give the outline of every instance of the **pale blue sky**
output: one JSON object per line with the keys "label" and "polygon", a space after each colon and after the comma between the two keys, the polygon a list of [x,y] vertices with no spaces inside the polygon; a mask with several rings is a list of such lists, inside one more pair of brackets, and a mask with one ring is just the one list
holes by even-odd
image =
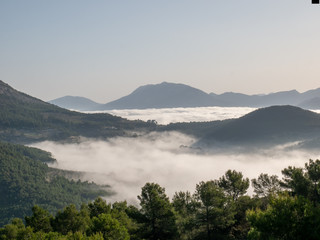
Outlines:
{"label": "pale blue sky", "polygon": [[103,103],[113,100],[128,94],[140,85],[159,83],[163,81],[187,84],[205,91],[219,93],[230,91],[253,94],[295,89],[302,91],[320,87],[320,5],[312,5],[310,0],[212,0],[208,1],[172,0],[91,0],[57,0],[53,1],[35,0],[0,0],[0,79],[20,90],[44,100],[49,100],[66,95],[84,96]]}

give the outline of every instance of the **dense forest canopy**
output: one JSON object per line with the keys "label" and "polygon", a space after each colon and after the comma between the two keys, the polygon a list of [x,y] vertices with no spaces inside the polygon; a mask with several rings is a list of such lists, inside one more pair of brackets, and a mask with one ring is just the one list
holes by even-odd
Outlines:
{"label": "dense forest canopy", "polygon": [[56,161],[52,158],[50,153],[37,149],[14,144],[0,142],[0,226],[6,223],[11,219],[15,217],[22,217],[31,212],[31,207],[36,204],[52,212],[56,211],[68,204],[73,203],[78,207],[83,203],[102,195],[106,195],[109,193],[101,187],[92,183],[69,180],[64,176],[68,175],[64,171],[48,167],[46,163]]}
{"label": "dense forest canopy", "polygon": [[128,205],[126,201],[109,203],[101,198],[97,198],[93,201],[77,207],[72,203],[53,213],[38,205],[33,206],[24,218],[13,218],[11,222],[0,228],[0,239],[96,239],[125,240],[129,239],[162,240],[179,239],[183,240],[244,239],[266,239],[275,240],[304,239],[320,239],[320,160],[309,160],[302,169],[290,166],[282,171],[284,177],[280,180],[276,175],[261,174],[255,179],[251,180],[254,191],[253,197],[246,194],[250,184],[249,179],[244,177],[241,172],[229,170],[219,179],[201,182],[196,185],[194,193],[180,191],[176,192],[171,201],[167,195],[163,187],[155,183],[147,183],[141,188],[141,193],[138,197],[139,206]]}

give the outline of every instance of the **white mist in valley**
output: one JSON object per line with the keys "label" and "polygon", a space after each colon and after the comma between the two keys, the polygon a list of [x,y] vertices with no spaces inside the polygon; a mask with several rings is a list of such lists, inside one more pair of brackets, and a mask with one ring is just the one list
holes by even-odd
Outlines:
{"label": "white mist in valley", "polygon": [[[180,146],[191,146],[197,139],[175,132],[165,133],[152,133],[135,138],[126,138],[122,137],[112,138],[107,141],[101,141],[90,139],[85,139],[79,144],[64,144],[52,142],[45,142],[34,144],[34,146],[51,152],[58,162],[53,166],[61,169],[85,172],[83,180],[93,181],[99,184],[108,184],[115,193],[112,197],[108,198],[109,201],[126,200],[131,203],[137,203],[137,197],[140,193],[142,186],[147,182],[155,182],[166,188],[168,195],[172,197],[175,191],[188,191],[194,192],[196,184],[202,181],[220,178],[228,169],[240,171],[248,178],[257,178],[260,173],[276,174],[281,178],[281,170],[289,166],[303,167],[308,160],[320,158],[317,154],[311,152],[293,151],[285,151],[285,146],[279,146],[273,149],[261,149],[253,153],[214,154],[190,150]],[[128,119],[155,120],[162,125],[173,122],[205,121],[220,120],[239,117],[254,110],[253,108],[236,108],[207,107],[203,108],[186,108],[130,110],[113,110],[108,112]]]}
{"label": "white mist in valley", "polygon": [[178,122],[199,122],[221,120],[240,117],[246,114],[255,110],[255,108],[245,107],[196,107],[194,108],[173,108],[151,109],[134,109],[114,110],[98,111],[90,112],[86,111],[86,113],[107,113],[125,118],[131,120],[135,120],[139,119],[144,121],[151,120],[156,120],[160,124],[166,124]]}
{"label": "white mist in valley", "polygon": [[[196,107],[194,108],[173,108],[151,109],[130,109],[116,110],[94,111],[83,111],[86,113],[108,113],[113,115],[118,116],[131,120],[141,120],[145,121],[152,120],[156,120],[160,124],[166,124],[180,122],[199,122],[221,120],[229,119],[234,118],[238,118],[255,110],[257,108],[245,107]],[[320,110],[311,110],[315,112],[320,113]]]}
{"label": "white mist in valley", "polygon": [[262,150],[258,153],[235,154],[214,154],[194,152],[180,146],[184,145],[189,146],[196,140],[191,137],[176,132],[164,133],[152,133],[135,138],[127,138],[121,137],[113,138],[108,141],[101,141],[85,139],[80,143],[76,144],[65,144],[50,142],[48,141],[32,145],[51,152],[58,162],[52,166],[54,167],[67,170],[72,170],[86,172],[83,180],[93,181],[99,184],[109,184],[115,193],[112,197],[107,198],[108,201],[125,200],[136,205],[138,195],[140,194],[141,188],[146,182],[155,182],[166,188],[167,193],[171,198],[176,191],[184,191],[188,190],[194,193],[195,185],[201,181],[220,178],[228,169],[240,171],[248,178],[257,178],[260,173],[264,173],[275,174],[281,177],[281,170],[286,167],[291,166],[303,167],[305,162],[311,158],[315,159],[319,157],[312,153],[297,151],[286,152],[280,147],[267,150]]}

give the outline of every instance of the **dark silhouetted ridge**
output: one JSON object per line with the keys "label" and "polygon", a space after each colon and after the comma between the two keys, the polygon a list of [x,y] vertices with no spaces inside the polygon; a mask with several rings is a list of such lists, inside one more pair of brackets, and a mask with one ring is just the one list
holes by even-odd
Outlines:
{"label": "dark silhouetted ridge", "polygon": [[213,97],[206,93],[198,89],[182,84],[170,83],[164,82],[160,84],[142,86],[138,88],[130,94],[117,100],[111,102],[104,105],[102,109],[135,109],[158,108],[164,108],[187,107],[198,107],[220,105],[222,104]]}
{"label": "dark silhouetted ridge", "polygon": [[252,112],[240,118],[228,121],[209,131],[207,135],[201,141],[209,145],[217,142],[236,143],[242,145],[242,144],[251,143],[253,144],[260,143],[278,144],[293,141],[298,141],[317,137],[320,132],[320,115],[316,113],[293,106],[271,106],[273,107],[262,108]]}
{"label": "dark silhouetted ridge", "polygon": [[149,124],[139,121],[131,121],[108,114],[86,114],[70,111],[48,103],[20,92],[14,89],[4,82],[0,81],[0,140],[5,141],[19,143],[27,143],[36,141],[51,140],[63,140],[82,136],[86,137],[101,138],[106,138],[114,136],[126,135],[126,130],[150,128]]}

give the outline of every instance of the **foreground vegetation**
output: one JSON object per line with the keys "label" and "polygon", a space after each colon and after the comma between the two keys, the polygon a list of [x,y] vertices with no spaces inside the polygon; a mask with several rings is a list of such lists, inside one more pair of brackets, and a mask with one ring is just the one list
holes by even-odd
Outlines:
{"label": "foreground vegetation", "polygon": [[23,217],[31,212],[31,208],[36,204],[48,210],[52,213],[73,202],[78,208],[83,202],[87,202],[99,196],[109,194],[101,187],[92,183],[69,180],[67,176],[71,177],[71,173],[48,167],[47,163],[56,161],[52,158],[50,153],[34,148],[26,147],[19,145],[0,142],[0,226],[7,223],[11,219],[15,217]]}
{"label": "foreground vegetation", "polygon": [[155,183],[146,183],[138,197],[140,204],[139,208],[129,205],[125,201],[108,204],[101,198],[77,208],[72,204],[57,212],[53,215],[37,205],[32,208],[32,213],[23,219],[14,219],[0,230],[0,239],[108,239],[112,240],[139,239],[161,240],[178,239],[186,240],[211,239],[320,239],[320,160],[311,160],[302,168],[288,167],[282,171],[283,175],[282,181],[274,175],[261,174],[251,181],[254,192],[254,197],[246,195],[249,184],[249,179],[243,177],[242,172],[228,170],[220,179],[198,183],[193,194],[189,192],[176,192],[171,201],[165,193],[165,189]]}

